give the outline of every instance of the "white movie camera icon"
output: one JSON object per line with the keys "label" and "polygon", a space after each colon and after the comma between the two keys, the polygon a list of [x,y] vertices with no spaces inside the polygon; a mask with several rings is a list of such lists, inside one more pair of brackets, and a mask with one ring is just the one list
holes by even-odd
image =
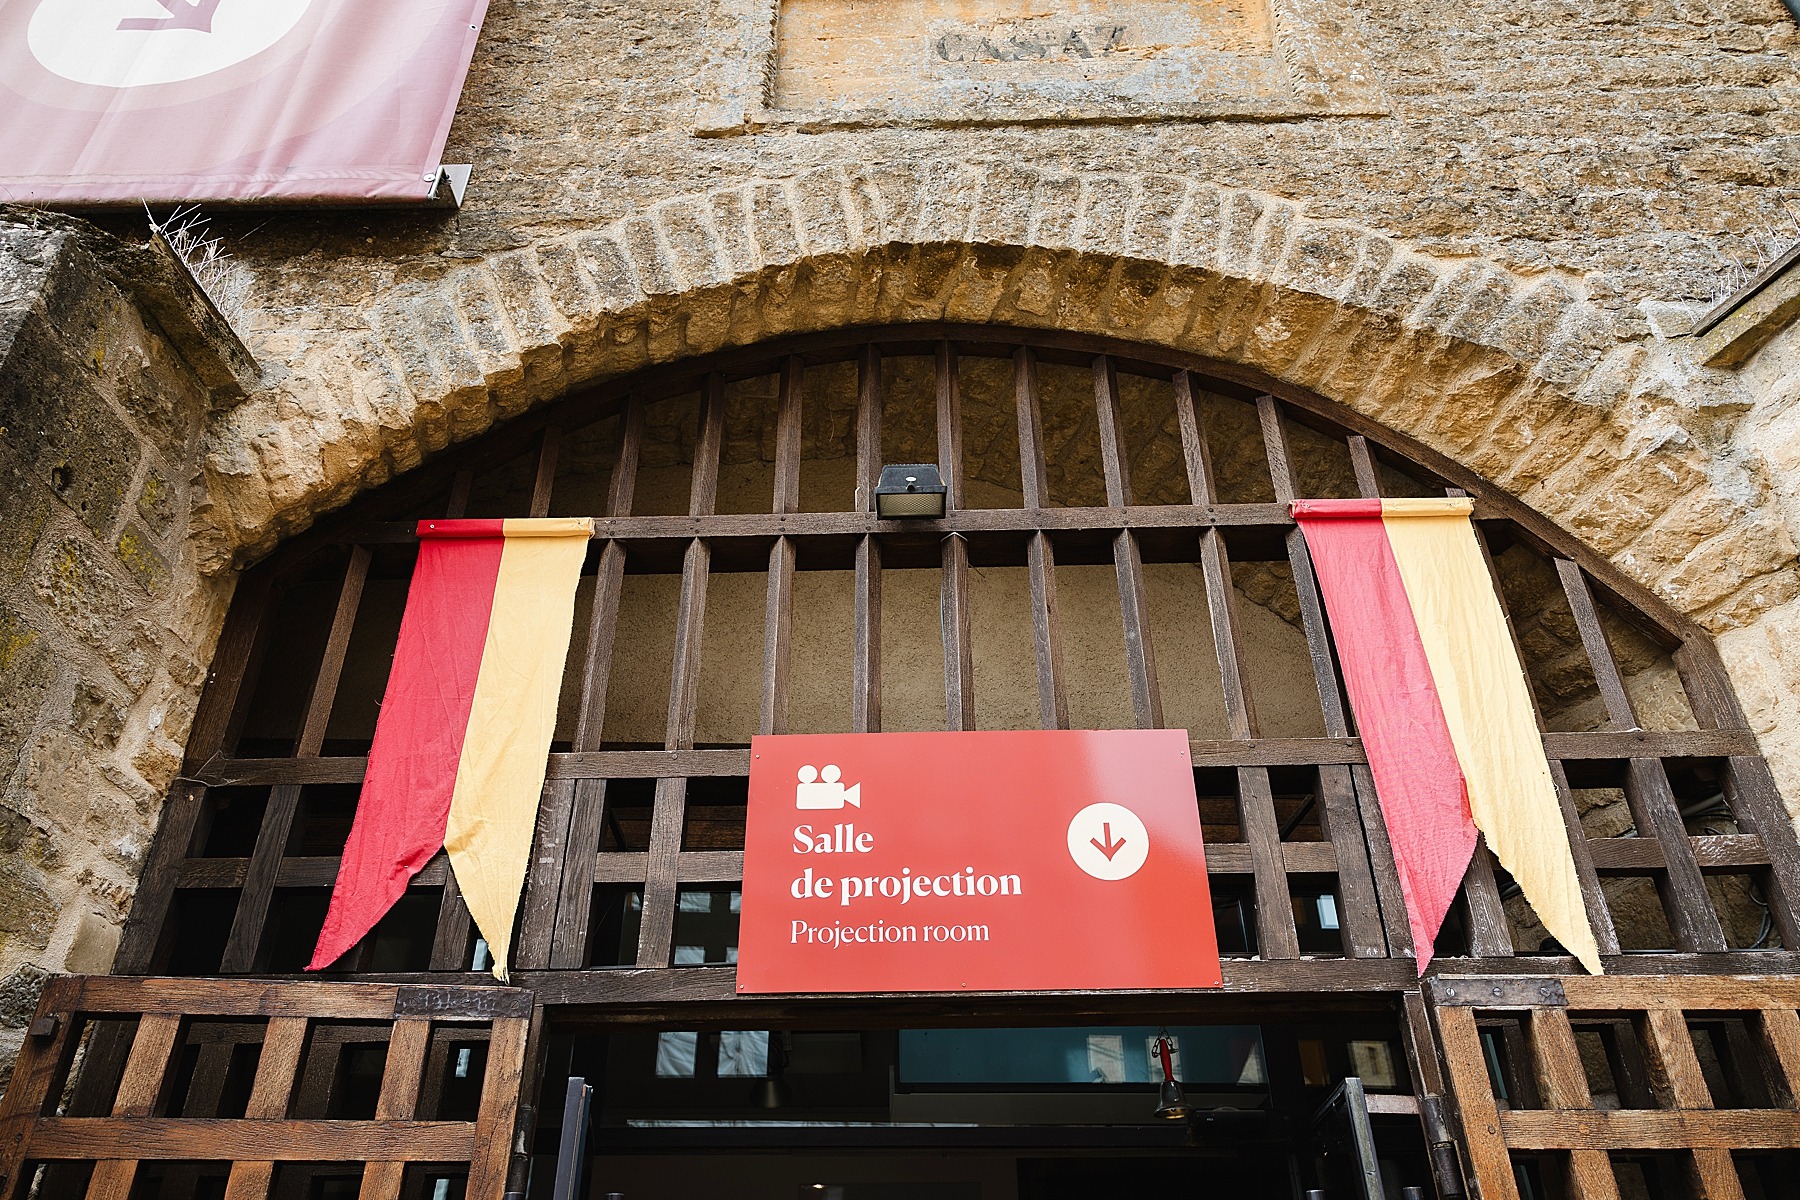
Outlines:
{"label": "white movie camera icon", "polygon": [[846,804],[861,808],[860,783],[847,787],[842,783],[840,769],[835,765],[826,765],[822,771],[805,764],[798,772],[799,782],[796,791],[796,808],[803,810],[830,810],[843,808]]}

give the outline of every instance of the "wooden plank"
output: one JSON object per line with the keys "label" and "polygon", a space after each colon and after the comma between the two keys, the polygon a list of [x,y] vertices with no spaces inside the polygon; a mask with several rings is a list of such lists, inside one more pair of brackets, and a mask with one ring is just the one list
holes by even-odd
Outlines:
{"label": "wooden plank", "polygon": [[[1269,503],[1235,503],[1206,506],[1180,505],[1135,505],[1131,507],[971,508],[950,512],[941,520],[916,519],[908,528],[975,534],[1023,534],[1040,528],[1052,531],[1087,531],[1095,528],[1198,532],[1211,527],[1291,528],[1295,523],[1286,506]],[[595,519],[594,539],[621,539],[634,545],[685,540],[702,528],[708,538],[765,540],[777,536],[849,538],[893,530],[891,523],[869,511],[716,514],[702,519],[687,515],[604,517]],[[369,544],[416,542],[410,525],[374,530],[362,539]]]}
{"label": "wooden plank", "polygon": [[684,562],[676,622],[672,676],[664,747],[669,750],[692,750],[697,716],[703,632],[710,567],[710,546],[704,539],[696,539],[689,544]]}
{"label": "wooden plank", "polygon": [[474,1126],[468,1122],[319,1120],[247,1121],[208,1119],[109,1118],[39,1118],[31,1133],[31,1154],[38,1159],[89,1159],[102,1147],[128,1146],[143,1159],[179,1161],[272,1158],[276,1161],[468,1161],[474,1146]]}
{"label": "wooden plank", "polygon": [[203,806],[204,789],[179,780],[172,788],[147,857],[113,963],[114,971],[132,976],[150,971],[185,861],[193,848]]}
{"label": "wooden plank", "polygon": [[659,779],[656,788],[651,826],[649,858],[646,871],[637,965],[641,968],[669,967],[679,879],[678,862],[686,809],[685,800],[686,779]]}
{"label": "wooden plank", "polygon": [[1408,1035],[1407,1047],[1415,1081],[1415,1090],[1423,1096],[1442,1097],[1448,1086],[1436,1037],[1431,1028],[1429,1010],[1423,995],[1416,987],[1404,992],[1401,997]]}
{"label": "wooden plank", "polygon": [[1227,552],[1222,535],[1216,530],[1209,530],[1200,539],[1200,558],[1216,654],[1219,663],[1229,732],[1234,739],[1246,740],[1258,738],[1259,731],[1253,695],[1248,682],[1247,666],[1243,657],[1241,630]]}
{"label": "wooden plank", "polygon": [[233,747],[233,722],[247,702],[243,688],[263,639],[264,618],[268,611],[276,572],[267,566],[246,572],[238,584],[207,675],[189,735],[184,771],[185,775]]}
{"label": "wooden plank", "polygon": [[852,688],[852,727],[854,732],[879,732],[881,728],[881,655],[880,651],[881,581],[881,547],[872,535],[859,540],[855,555]]}
{"label": "wooden plank", "polygon": [[1758,1030],[1763,1048],[1765,1062],[1769,1064],[1772,1081],[1778,1085],[1777,1104],[1789,1109],[1800,1108],[1800,1017],[1791,1007],[1766,1008],[1759,1012]]}
{"label": "wooden plank", "polygon": [[303,1057],[310,1022],[304,1017],[272,1017],[265,1031],[251,1093],[245,1112],[246,1120],[280,1120],[286,1118],[299,1067]]}
{"label": "wooden plank", "polygon": [[[947,730],[970,730],[976,727],[968,546],[965,538],[952,533],[941,540],[941,598]],[[946,491],[946,507],[952,511],[964,507],[961,397],[956,354],[949,342],[938,342],[935,353],[935,374],[938,460]]]}
{"label": "wooden plank", "polygon": [[461,519],[465,514],[472,489],[473,471],[465,469],[458,471],[453,475],[444,514],[446,519]]}
{"label": "wooden plank", "polygon": [[1022,507],[1027,511],[1045,508],[1050,502],[1040,403],[1036,354],[1030,347],[1021,346],[1013,355],[1015,412],[1021,469]]}
{"label": "wooden plank", "polygon": [[541,519],[549,514],[558,462],[560,441],[560,428],[554,424],[544,427],[540,436],[532,493],[527,516]]}
{"label": "wooden plank", "polygon": [[367,546],[352,547],[346,566],[324,654],[316,676],[295,750],[295,757],[317,757],[322,746],[369,568],[371,556]]}
{"label": "wooden plank", "polygon": [[[881,553],[872,531],[859,539],[855,553],[854,613],[852,687],[852,725],[854,732],[880,732],[880,643]],[[873,343],[863,346],[859,362],[857,413],[857,491],[855,499],[858,519],[867,520],[880,470],[882,405],[879,350]]]}
{"label": "wooden plank", "polygon": [[[1580,1052],[1565,1009],[1545,1008],[1532,1010],[1530,1020],[1532,1058],[1541,1095],[1547,1107],[1559,1109],[1586,1109],[1592,1106],[1592,1095],[1581,1061]],[[1574,1200],[1617,1200],[1619,1192],[1609,1157],[1603,1150],[1575,1149],[1569,1154],[1569,1191]]]}
{"label": "wooden plank", "polygon": [[1137,542],[1130,530],[1122,530],[1114,536],[1112,546],[1117,579],[1134,719],[1137,728],[1162,728],[1164,721],[1162,701],[1156,666],[1146,583]]}
{"label": "wooden plank", "polygon": [[[410,1121],[416,1116],[427,1051],[431,1043],[432,1025],[431,1020],[414,1018],[397,1021],[392,1030],[375,1115],[376,1121]],[[398,1200],[404,1175],[404,1162],[371,1162],[365,1167],[358,1200]]]}
{"label": "wooden plank", "polygon": [[640,393],[635,393],[626,400],[619,428],[619,448],[609,485],[606,514],[613,518],[628,518],[632,511],[645,427],[645,397]]}
{"label": "wooden plank", "polygon": [[1380,496],[1379,478],[1375,463],[1366,438],[1358,434],[1350,434],[1346,439],[1353,470],[1357,481],[1359,494],[1364,497]]}
{"label": "wooden plank", "polygon": [[1520,1200],[1501,1119],[1494,1098],[1473,1009],[1461,1007],[1439,1007],[1434,1009],[1456,1106],[1461,1117],[1461,1128],[1471,1176],[1483,1200]]}
{"label": "wooden plank", "polygon": [[802,445],[805,364],[798,356],[789,356],[782,364],[779,382],[779,402],[775,446],[775,465],[773,491],[773,512],[780,514],[800,512],[799,488]]}
{"label": "wooden plank", "polygon": [[1562,1150],[1582,1148],[1604,1150],[1800,1149],[1800,1124],[1790,1112],[1763,1110],[1701,1111],[1573,1110],[1569,1111],[1517,1111],[1501,1114],[1500,1124],[1509,1145],[1520,1150]]}
{"label": "wooden plank", "polygon": [[1380,907],[1350,768],[1345,766],[1321,766],[1318,775],[1320,813],[1325,835],[1333,846],[1340,919],[1348,955],[1358,958],[1386,957],[1387,945]]}
{"label": "wooden plank", "polygon": [[305,1016],[324,1012],[343,1020],[390,1018],[397,991],[391,984],[250,979],[246,980],[169,978],[144,979],[114,976],[85,976],[71,978],[72,997],[67,1007],[95,1016],[139,1013],[180,1016]]}
{"label": "wooden plank", "polygon": [[1054,552],[1049,536],[1040,532],[1032,535],[1027,547],[1036,671],[1041,727],[1047,729],[1065,729],[1069,727],[1068,694],[1063,665],[1062,635],[1055,579]]}
{"label": "wooden plank", "polygon": [[472,917],[461,895],[459,882],[447,863],[429,966],[432,971],[467,971],[473,969],[470,948],[473,926]]}
{"label": "wooden plank", "polygon": [[23,1171],[29,1148],[29,1133],[37,1118],[50,1108],[61,1090],[80,1035],[79,1025],[61,997],[66,989],[53,979],[47,986],[36,1011],[39,1020],[55,1014],[56,1028],[49,1038],[27,1036],[19,1052],[6,1092],[0,1094],[0,1200],[19,1200],[30,1181]]}
{"label": "wooden plank", "polygon": [[172,1055],[183,1019],[179,1014],[145,1014],[140,1021],[112,1107],[114,1117],[148,1117],[157,1105],[165,1084]]}
{"label": "wooden plank", "polygon": [[278,785],[271,789],[254,849],[247,865],[243,885],[221,962],[221,971],[228,974],[243,974],[256,970],[263,955],[265,926],[276,880],[301,797],[301,787],[297,785]]}
{"label": "wooden plank", "polygon": [[[1720,952],[1726,949],[1723,933],[1698,867],[1690,839],[1661,761],[1636,758],[1630,760],[1624,791],[1640,834],[1654,836],[1663,850],[1666,866],[1656,881],[1678,949],[1695,952]],[[1614,729],[1636,729],[1636,717],[1603,628],[1591,589],[1580,567],[1569,559],[1557,558],[1556,568]]]}
{"label": "wooden plank", "polygon": [[470,1160],[470,1173],[465,1195],[468,1200],[501,1200],[506,1185],[522,1095],[529,1026],[526,1020],[511,1019],[494,1022]]}
{"label": "wooden plank", "polygon": [[1394,855],[1371,772],[1366,765],[1354,765],[1350,768],[1377,895],[1379,899],[1389,951],[1395,958],[1416,958],[1404,896],[1400,889]]}
{"label": "wooden plank", "polygon": [[1508,918],[1499,897],[1492,857],[1487,848],[1484,836],[1479,836],[1463,881],[1462,893],[1469,922],[1470,953],[1479,958],[1510,958],[1514,950]]}
{"label": "wooden plank", "polygon": [[[1714,1102],[1697,1057],[1683,1011],[1671,1009],[1651,1009],[1637,1019],[1640,1041],[1645,1048],[1651,1086],[1660,1104],[1672,1109],[1713,1109]],[[1743,1194],[1728,1148],[1694,1148],[1689,1165],[1696,1191],[1701,1200],[1742,1200]]]}
{"label": "wooden plank", "polygon": [[1173,377],[1175,407],[1192,502],[1196,505],[1210,505],[1215,503],[1217,494],[1214,478],[1210,447],[1191,375],[1186,371],[1177,371]]}
{"label": "wooden plank", "polygon": [[1253,859],[1259,955],[1266,960],[1283,960],[1299,958],[1299,949],[1279,830],[1266,768],[1241,768],[1237,771],[1241,826]]}
{"label": "wooden plank", "polygon": [[1094,393],[1107,503],[1110,508],[1124,508],[1130,505],[1132,495],[1129,452],[1125,440],[1122,416],[1118,401],[1115,365],[1109,355],[1099,355],[1092,363]]}
{"label": "wooden plank", "polygon": [[779,538],[770,549],[765,612],[764,649],[758,732],[765,735],[786,733],[788,724],[795,599],[796,544],[793,539]]}
{"label": "wooden plank", "polygon": [[726,403],[723,377],[715,372],[708,375],[701,393],[702,398],[690,487],[689,515],[693,517],[707,516],[715,513]]}
{"label": "wooden plank", "polygon": [[[1658,967],[1659,974],[1643,975],[1574,976],[1561,981],[1571,1008],[1594,1010],[1690,1009],[1711,1011],[1756,1010],[1767,1008],[1800,1008],[1800,979],[1779,975],[1681,975],[1669,969],[1677,956],[1658,956],[1650,962]],[[1702,955],[1687,960],[1703,963],[1713,961]]]}
{"label": "wooden plank", "polygon": [[[520,966],[525,969],[580,966],[586,945],[592,898],[589,867],[600,842],[606,788],[602,772],[600,777],[551,788],[547,794],[558,798],[547,834],[540,817],[540,838],[525,899],[526,909],[521,927]],[[591,752],[602,740],[626,558],[624,546],[610,541],[603,548],[597,568],[587,641],[580,703],[572,746],[577,753]],[[635,442],[621,449],[636,459]],[[563,797],[567,797],[566,824],[562,822]],[[641,414],[636,425],[641,439]]]}

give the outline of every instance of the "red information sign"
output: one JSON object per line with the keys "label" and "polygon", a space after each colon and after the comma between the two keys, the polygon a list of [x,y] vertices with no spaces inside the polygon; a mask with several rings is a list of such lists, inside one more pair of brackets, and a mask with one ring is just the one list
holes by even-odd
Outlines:
{"label": "red information sign", "polygon": [[752,747],[737,986],[745,993],[807,993],[1205,988],[1222,982],[1188,742],[1183,730],[974,732],[757,737]]}

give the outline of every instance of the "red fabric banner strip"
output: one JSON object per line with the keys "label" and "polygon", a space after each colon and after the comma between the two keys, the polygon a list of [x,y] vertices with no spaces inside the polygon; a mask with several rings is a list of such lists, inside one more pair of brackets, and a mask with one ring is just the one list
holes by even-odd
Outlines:
{"label": "red fabric banner strip", "polygon": [[419,552],[353,825],[343,854],[328,913],[308,971],[328,967],[370,932],[442,846],[490,621],[504,543],[502,520],[421,521]]}
{"label": "red fabric banner strip", "polygon": [[1463,774],[1407,592],[1384,527],[1381,500],[1294,501],[1293,512],[1304,533],[1319,582],[1351,702],[1390,837],[1421,975],[1430,961],[1436,936],[1461,884],[1477,841]]}

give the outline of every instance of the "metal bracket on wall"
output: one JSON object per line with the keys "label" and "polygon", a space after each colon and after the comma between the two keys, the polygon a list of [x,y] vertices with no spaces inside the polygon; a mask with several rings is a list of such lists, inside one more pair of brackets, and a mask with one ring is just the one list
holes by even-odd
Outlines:
{"label": "metal bracket on wall", "polygon": [[437,177],[428,196],[428,202],[445,207],[461,208],[472,173],[472,164],[446,164],[439,167]]}

